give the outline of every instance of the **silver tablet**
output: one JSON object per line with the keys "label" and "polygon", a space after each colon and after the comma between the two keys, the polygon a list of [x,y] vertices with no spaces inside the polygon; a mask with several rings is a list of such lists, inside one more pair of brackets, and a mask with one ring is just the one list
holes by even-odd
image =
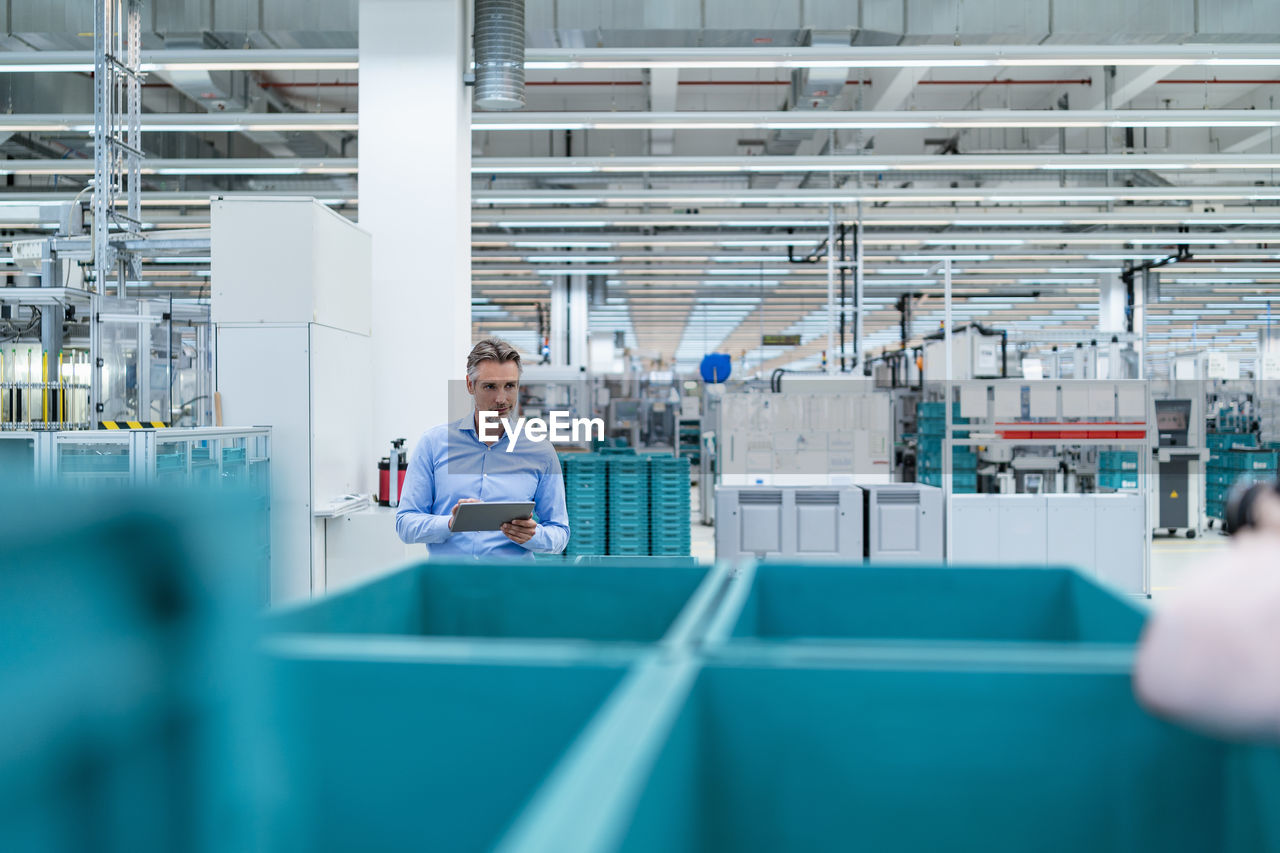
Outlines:
{"label": "silver tablet", "polygon": [[452,527],[452,532],[498,531],[504,523],[512,520],[530,518],[534,508],[534,502],[477,502],[475,503],[464,503],[459,506]]}

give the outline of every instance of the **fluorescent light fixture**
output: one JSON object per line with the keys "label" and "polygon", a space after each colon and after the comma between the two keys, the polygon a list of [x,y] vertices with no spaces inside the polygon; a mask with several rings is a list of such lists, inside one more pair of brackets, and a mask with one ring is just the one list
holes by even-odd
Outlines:
{"label": "fluorescent light fixture", "polygon": [[613,242],[597,241],[562,241],[548,240],[546,241],[517,241],[510,244],[515,248],[609,248],[613,246]]}
{"label": "fluorescent light fixture", "polygon": [[547,255],[545,256],[527,256],[523,259],[529,263],[569,263],[573,262],[586,263],[613,263],[618,261],[618,256],[590,255]]}
{"label": "fluorescent light fixture", "polygon": [[972,254],[938,254],[934,255],[903,255],[899,256],[899,260],[907,262],[928,262],[939,261],[949,256],[953,261],[968,261],[973,262],[990,261],[993,257],[992,255]]}
{"label": "fluorescent light fixture", "polygon": [[952,238],[942,238],[922,240],[921,243],[925,245],[1023,245],[1028,241],[1020,239],[986,238],[950,237]]}
{"label": "fluorescent light fixture", "polygon": [[1280,56],[1266,44],[1189,44],[1103,45],[1010,45],[1006,44],[807,47],[784,45],[714,48],[688,47],[664,48],[527,48],[524,65],[530,70],[680,68],[727,69],[778,68],[951,68],[1090,66],[1118,65],[1133,66],[1272,66],[1280,64]]}
{"label": "fluorescent light fixture", "polygon": [[798,130],[847,129],[882,130],[907,129],[1054,128],[1241,127],[1280,127],[1280,113],[1269,110],[996,110],[908,111],[873,111],[839,110],[817,114],[807,111],[773,112],[758,111],[536,112],[519,114],[475,113],[472,118],[473,131],[612,130],[660,129],[701,130],[793,129]]}
{"label": "fluorescent light fixture", "polygon": [[503,221],[491,223],[481,223],[473,221],[473,226],[488,225],[504,229],[540,228],[557,229],[582,228],[600,228],[607,227],[610,223],[604,220],[588,220],[566,221],[541,220]]}
{"label": "fluorescent light fixture", "polygon": [[821,243],[822,239],[797,237],[799,238],[781,240],[775,239],[716,241],[715,245],[726,247],[788,246],[798,246],[817,245]]}

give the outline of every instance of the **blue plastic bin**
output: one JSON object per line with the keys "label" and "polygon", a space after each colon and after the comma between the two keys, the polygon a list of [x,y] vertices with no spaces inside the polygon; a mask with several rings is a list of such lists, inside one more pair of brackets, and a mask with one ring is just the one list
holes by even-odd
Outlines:
{"label": "blue plastic bin", "polygon": [[271,851],[481,851],[490,849],[594,715],[627,670],[621,665],[553,663],[543,666],[473,662],[467,665],[409,660],[339,659],[281,653],[273,654],[276,754],[283,797]]}
{"label": "blue plastic bin", "polygon": [[729,640],[807,641],[936,641],[1051,643],[1131,643],[1137,640],[1145,619],[1142,611],[1070,569],[851,566],[765,562],[754,567],[754,580],[729,633]]}
{"label": "blue plastic bin", "polygon": [[607,565],[575,565],[571,563],[458,563],[427,561],[352,589],[287,610],[268,621],[273,631],[332,634],[380,634],[444,637],[554,639],[649,643],[661,640],[705,576],[707,570],[695,567],[647,567],[643,572],[624,562]]}
{"label": "blue plastic bin", "polygon": [[1212,742],[1154,719],[1135,705],[1128,671],[1034,672],[958,666],[932,670],[923,661],[919,667],[849,666],[779,668],[746,664],[704,668],[651,765],[636,766],[644,786],[634,809],[619,817],[620,851],[699,851],[862,850],[880,853],[947,851],[982,853],[1129,853],[1133,851],[1251,853],[1280,850],[1280,751]]}

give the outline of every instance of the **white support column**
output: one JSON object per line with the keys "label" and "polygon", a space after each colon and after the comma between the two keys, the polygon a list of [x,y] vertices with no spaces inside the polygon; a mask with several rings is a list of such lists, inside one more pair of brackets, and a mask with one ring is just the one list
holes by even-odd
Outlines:
{"label": "white support column", "polygon": [[[386,453],[389,439],[405,435],[412,442],[426,429],[448,419],[448,381],[462,379],[471,339],[470,228],[471,92],[463,83],[468,37],[467,4],[454,0],[359,0],[360,123],[359,132],[359,222],[373,237],[373,346],[374,424],[369,462]],[[404,168],[405,151],[412,151],[414,167]]]}
{"label": "white support column", "polygon": [[558,275],[552,281],[550,290],[549,321],[550,362],[552,366],[563,367],[570,363],[569,328],[569,292],[570,288],[568,276]]}
{"label": "white support column", "polygon": [[1095,369],[1098,378],[1119,378],[1121,346],[1111,342],[1111,337],[1125,332],[1126,285],[1118,274],[1102,275],[1099,281],[1099,318],[1098,329],[1102,334],[1098,340],[1102,352],[1107,353],[1107,366],[1105,376],[1095,361]]}
{"label": "white support column", "polygon": [[1117,333],[1125,331],[1126,286],[1118,274],[1103,275],[1099,281],[1099,331],[1104,332]]}
{"label": "white support column", "polygon": [[588,364],[589,279],[585,273],[571,275],[568,280],[568,364],[572,367],[582,367]]}

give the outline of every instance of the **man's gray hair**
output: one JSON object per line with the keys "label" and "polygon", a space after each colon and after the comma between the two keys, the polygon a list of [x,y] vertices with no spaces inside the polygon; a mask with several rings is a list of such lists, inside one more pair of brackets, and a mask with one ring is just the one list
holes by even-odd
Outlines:
{"label": "man's gray hair", "polygon": [[500,363],[514,362],[522,373],[521,358],[519,352],[508,342],[499,338],[486,338],[477,342],[469,353],[466,364],[466,370],[468,378],[474,380],[480,364],[485,361],[496,361]]}

